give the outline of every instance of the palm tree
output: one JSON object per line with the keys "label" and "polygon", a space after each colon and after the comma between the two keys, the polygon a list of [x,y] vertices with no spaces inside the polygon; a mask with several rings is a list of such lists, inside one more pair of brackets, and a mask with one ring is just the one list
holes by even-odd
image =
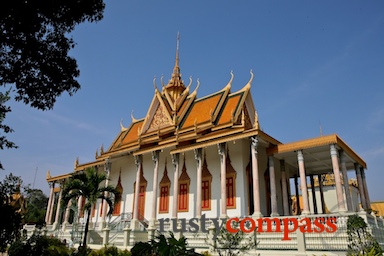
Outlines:
{"label": "palm tree", "polygon": [[[61,201],[63,208],[67,205],[70,200],[75,199],[81,196],[87,200],[84,206],[84,211],[88,212],[87,216],[85,229],[84,233],[83,244],[83,248],[86,248],[86,245],[88,229],[91,213],[92,206],[96,203],[98,199],[104,200],[108,203],[109,207],[108,215],[112,214],[114,202],[110,197],[113,194],[116,202],[119,197],[120,197],[119,193],[114,187],[104,185],[107,178],[105,173],[96,171],[94,167],[85,169],[85,171],[75,173],[64,183],[62,195],[62,201]],[[108,193],[110,196],[107,196]]]}

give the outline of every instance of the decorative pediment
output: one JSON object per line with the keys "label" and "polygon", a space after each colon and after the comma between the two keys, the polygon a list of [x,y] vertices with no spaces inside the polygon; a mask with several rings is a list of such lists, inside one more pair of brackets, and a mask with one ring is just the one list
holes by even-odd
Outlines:
{"label": "decorative pediment", "polygon": [[183,181],[187,181],[190,182],[190,178],[187,172],[186,166],[185,163],[185,156],[184,158],[184,162],[181,174],[179,178],[179,182]]}
{"label": "decorative pediment", "polygon": [[115,189],[116,189],[116,191],[120,193],[121,195],[123,191],[123,187],[121,183],[121,169],[120,171],[118,181],[118,182]]}
{"label": "decorative pediment", "polygon": [[158,130],[164,127],[167,127],[174,124],[173,123],[172,114],[166,106],[164,100],[158,90],[156,88],[154,97],[151,104],[143,125],[142,134],[145,134],[152,131]]}
{"label": "decorative pediment", "polygon": [[160,184],[167,185],[165,184],[170,184],[171,182],[168,176],[167,169],[167,162],[166,160],[165,165],[163,176],[160,182]]}
{"label": "decorative pediment", "polygon": [[235,177],[237,173],[233,167],[231,163],[231,161],[229,156],[229,152],[227,149],[226,164],[226,175],[229,176],[234,175]]}
{"label": "decorative pediment", "polygon": [[212,174],[210,172],[208,168],[206,159],[206,155],[204,155],[204,161],[202,167],[202,178],[212,178]]}

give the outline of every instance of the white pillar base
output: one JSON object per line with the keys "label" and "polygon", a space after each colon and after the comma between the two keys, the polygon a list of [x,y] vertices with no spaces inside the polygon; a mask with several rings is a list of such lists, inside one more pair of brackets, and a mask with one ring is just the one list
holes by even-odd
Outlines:
{"label": "white pillar base", "polygon": [[155,219],[150,219],[149,222],[148,228],[152,228],[156,229],[156,225],[158,221]]}
{"label": "white pillar base", "polygon": [[254,212],[252,215],[253,218],[256,219],[254,218],[259,218],[263,217],[263,214],[260,212]]}
{"label": "white pillar base", "polygon": [[58,222],[54,222],[52,226],[52,230],[56,230],[56,229],[58,226]]}
{"label": "white pillar base", "polygon": [[133,219],[131,220],[130,229],[133,231],[139,231],[140,229],[140,223],[138,219]]}
{"label": "white pillar base", "polygon": [[281,214],[275,213],[271,213],[271,217],[279,217],[280,215]]}

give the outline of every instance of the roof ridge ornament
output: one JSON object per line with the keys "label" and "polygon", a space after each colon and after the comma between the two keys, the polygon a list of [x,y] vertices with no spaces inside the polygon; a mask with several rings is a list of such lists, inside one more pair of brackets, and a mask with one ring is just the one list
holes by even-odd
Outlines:
{"label": "roof ridge ornament", "polygon": [[192,76],[189,77],[190,82],[187,87],[186,89],[188,89],[188,91],[192,83]]}
{"label": "roof ridge ornament", "polygon": [[123,123],[123,118],[122,117],[120,121],[120,125],[121,131],[123,131],[127,130],[127,128],[123,126],[122,121]]}
{"label": "roof ridge ornament", "polygon": [[226,86],[221,90],[223,91],[229,91],[231,89],[231,85],[233,81],[234,77],[234,74],[232,70],[231,69],[230,75],[231,73],[231,77],[229,81]]}
{"label": "roof ridge ornament", "polygon": [[161,80],[162,87],[162,91],[164,91],[165,84],[164,83],[163,78],[164,80],[164,76],[163,73],[160,80]]}
{"label": "roof ridge ornament", "polygon": [[197,79],[197,85],[195,89],[192,94],[197,94],[197,90],[198,90],[200,86],[200,81],[198,77]]}
{"label": "roof ridge ornament", "polygon": [[156,76],[154,76],[153,82],[155,90],[155,91],[159,91],[158,90],[156,83]]}
{"label": "roof ridge ornament", "polygon": [[139,119],[136,119],[133,115],[134,111],[133,109],[131,113],[131,117],[132,123],[139,121],[137,120]]}
{"label": "roof ridge ornament", "polygon": [[252,69],[250,71],[251,77],[247,84],[247,85],[251,86],[251,85],[253,81],[254,75]]}

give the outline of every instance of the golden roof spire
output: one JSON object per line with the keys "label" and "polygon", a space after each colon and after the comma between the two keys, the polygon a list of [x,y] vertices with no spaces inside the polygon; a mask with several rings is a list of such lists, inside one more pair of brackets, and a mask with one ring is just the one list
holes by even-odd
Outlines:
{"label": "golden roof spire", "polygon": [[173,71],[172,76],[165,88],[174,101],[180,96],[185,89],[186,88],[181,78],[181,76],[179,64],[179,49],[180,33],[178,33],[177,36],[176,52],[176,56],[175,65]]}
{"label": "golden roof spire", "polygon": [[177,37],[176,52],[176,58],[174,70],[174,73],[178,72],[179,73],[180,73],[179,64],[179,46],[180,38],[180,34],[178,31]]}

